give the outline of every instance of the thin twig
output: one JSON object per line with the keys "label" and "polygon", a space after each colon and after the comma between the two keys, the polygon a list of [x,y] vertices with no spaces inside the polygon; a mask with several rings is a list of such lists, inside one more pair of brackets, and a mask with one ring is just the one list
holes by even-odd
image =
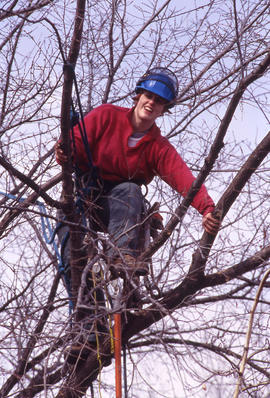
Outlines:
{"label": "thin twig", "polygon": [[252,309],[250,313],[250,317],[247,331],[246,336],[246,340],[242,357],[239,367],[239,374],[237,383],[235,391],[233,398],[238,398],[240,391],[241,386],[243,382],[243,377],[245,366],[247,362],[248,358],[248,353],[251,336],[253,323],[255,315],[256,308],[258,304],[260,296],[262,292],[264,286],[267,279],[270,274],[270,269],[268,269],[268,270],[264,275],[262,280],[260,284],[256,295],[254,301]]}

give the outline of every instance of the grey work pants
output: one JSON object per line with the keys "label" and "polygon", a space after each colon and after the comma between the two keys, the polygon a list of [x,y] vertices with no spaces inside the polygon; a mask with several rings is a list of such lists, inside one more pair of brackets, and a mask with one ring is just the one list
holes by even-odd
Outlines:
{"label": "grey work pants", "polygon": [[[123,254],[129,254],[136,258],[139,255],[140,245],[139,246],[140,223],[142,216],[143,205],[144,199],[139,185],[132,182],[126,182],[113,186],[109,186],[105,184],[104,191],[96,197],[94,209],[91,214],[90,220],[94,229],[108,233],[110,237],[110,243],[107,252],[109,258],[119,255],[119,251]],[[70,252],[69,241],[68,239],[62,251],[62,258],[64,263],[68,268]],[[59,241],[62,242],[69,229],[68,227],[63,225],[58,232]],[[59,219],[63,217],[61,210],[58,214]]]}
{"label": "grey work pants", "polygon": [[136,258],[139,254],[139,238],[140,228],[139,223],[141,222],[143,206],[143,197],[140,186],[132,182],[125,182],[117,185],[102,195],[100,197],[97,201],[97,205],[100,206],[100,210],[96,212],[97,217],[101,219],[102,223],[106,226],[108,232],[112,243],[109,248],[107,253],[109,257],[113,257],[119,254],[119,249],[122,254],[129,254]]}

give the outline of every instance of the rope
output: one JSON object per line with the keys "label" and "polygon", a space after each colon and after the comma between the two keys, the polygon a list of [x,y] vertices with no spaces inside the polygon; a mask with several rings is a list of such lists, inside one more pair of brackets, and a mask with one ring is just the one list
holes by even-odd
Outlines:
{"label": "rope", "polygon": [[127,381],[127,371],[126,354],[126,346],[124,343],[123,348],[123,370],[124,386],[124,398],[128,398],[128,394]]}
{"label": "rope", "polygon": [[[71,140],[73,148],[74,156],[75,160],[77,159],[76,152],[75,136],[74,131],[74,127],[77,126],[78,127],[87,157],[88,161],[88,167],[91,172],[90,177],[87,182],[88,184],[83,184],[82,178],[81,178],[83,174],[79,167],[77,162],[75,162],[74,169],[74,179],[76,190],[76,195],[75,206],[76,210],[81,217],[81,221],[83,226],[87,226],[87,220],[85,216],[84,201],[85,197],[89,196],[92,188],[97,186],[98,174],[97,168],[94,166],[93,162],[90,148],[87,136],[86,129],[84,121],[84,117],[79,92],[78,85],[75,72],[74,65],[68,63],[64,58],[64,64],[63,68],[68,68],[71,72],[74,83],[79,112],[76,112],[74,105],[72,100],[71,103],[70,117],[71,123]],[[61,243],[63,251],[69,237],[68,234],[65,241]],[[79,123],[80,118],[81,122]]]}
{"label": "rope", "polygon": [[[69,238],[69,233],[67,233],[61,243],[61,249],[60,254],[55,240],[55,236],[64,223],[62,222],[57,223],[56,227],[53,229],[50,223],[48,217],[44,203],[36,201],[36,205],[38,206],[41,213],[41,222],[43,235],[44,239],[47,244],[52,244],[58,261],[58,271],[64,278],[65,283],[69,298],[69,304],[70,312],[72,312],[71,289],[71,282],[67,275],[67,264],[64,264],[63,258],[63,254]],[[87,156],[90,170],[92,171],[92,181],[95,182],[97,178],[97,170],[93,163],[84,121],[82,107],[80,99],[77,81],[73,65],[67,62],[62,53],[64,64],[63,68],[69,68],[72,72],[74,83],[79,109],[79,113],[75,111],[74,105],[72,101],[72,109],[70,114],[72,135],[74,150],[76,150],[74,135],[74,130],[75,125],[78,125]],[[76,164],[75,177],[75,182],[77,190],[77,194],[76,207],[82,216],[84,226],[87,224],[84,215],[82,191],[79,187],[79,181],[80,183],[79,174],[80,174],[78,166]],[[19,202],[23,202],[26,198],[19,198],[9,193],[0,192],[1,195],[3,195],[9,199],[16,200]],[[81,123],[79,123],[79,115],[81,118]]]}
{"label": "rope", "polygon": [[[73,65],[69,63],[65,62],[64,64],[64,68],[69,68],[72,73],[74,83],[75,91],[79,109],[79,115],[75,110],[73,102],[72,103],[71,128],[72,132],[73,148],[76,151],[73,128],[77,125],[79,129],[82,140],[85,150],[87,156],[89,169],[92,171],[92,176],[95,180],[98,176],[97,172],[97,168],[94,166],[90,148],[87,136],[82,107],[75,71]],[[79,124],[79,117],[80,116],[81,121]]]}
{"label": "rope", "polygon": [[[99,388],[99,393],[100,397],[102,397],[101,392],[101,374],[102,364],[100,352],[100,345],[98,329],[96,320],[95,322],[95,333],[97,348],[97,358],[99,366],[98,384]],[[96,279],[96,274],[94,270],[92,268],[92,276],[94,292],[95,311],[95,315],[97,316],[97,301],[96,286],[97,288]]]}
{"label": "rope", "polygon": [[[95,167],[94,167],[88,140],[84,121],[82,108],[74,66],[63,58],[64,63],[63,68],[69,69],[72,73],[79,110],[79,113],[75,111],[73,101],[71,101],[70,120],[71,122],[72,141],[74,153],[76,156],[76,149],[74,133],[74,127],[78,126],[87,157],[89,169],[92,171],[92,180],[97,178],[97,172]],[[87,221],[84,215],[83,197],[90,192],[89,191],[90,187],[87,188],[87,191],[82,189],[80,178],[81,172],[76,161],[75,166],[75,178],[76,196],[77,196],[75,204],[76,210],[81,216],[82,220],[82,224],[85,226],[87,225]],[[71,298],[71,282],[67,276],[65,271],[69,264],[64,264],[63,260],[63,256],[65,248],[68,242],[69,237],[69,233],[67,233],[61,242],[61,271],[65,277],[69,295]],[[59,228],[64,224],[61,221],[56,227],[53,233],[54,237]],[[81,117],[81,123],[78,122]]]}
{"label": "rope", "polygon": [[93,383],[91,383],[90,386],[91,394],[91,398],[94,398],[94,392]]}
{"label": "rope", "polygon": [[[55,241],[55,237],[58,229],[62,226],[58,223],[57,227],[53,229],[49,220],[45,205],[39,201],[34,202],[38,207],[40,211],[41,222],[43,237],[46,243],[52,245],[57,259],[58,265],[58,271],[64,278],[65,283],[67,292],[69,297],[69,311],[71,314],[72,308],[71,293],[71,289],[70,282],[65,272],[65,267],[62,258],[61,254],[59,252],[58,247]],[[19,202],[24,202],[27,198],[19,198],[12,194],[0,191],[0,194],[4,196],[8,199],[15,200]]]}

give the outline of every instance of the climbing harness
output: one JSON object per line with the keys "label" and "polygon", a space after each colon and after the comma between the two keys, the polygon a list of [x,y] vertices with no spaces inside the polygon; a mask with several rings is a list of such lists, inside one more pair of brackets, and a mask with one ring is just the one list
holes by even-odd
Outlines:
{"label": "climbing harness", "polygon": [[[91,177],[86,186],[82,184],[82,173],[76,162],[74,165],[75,199],[75,209],[81,219],[82,225],[87,228],[87,220],[84,214],[84,199],[89,193],[93,186],[97,186],[98,174],[96,167],[94,166],[88,141],[84,121],[82,107],[80,99],[77,81],[73,65],[64,61],[63,69],[69,69],[72,73],[79,111],[79,112],[76,111],[72,100],[71,103],[70,118],[71,130],[71,141],[75,155],[76,153],[76,148],[74,134],[74,127],[78,126],[87,157],[89,169],[91,172]],[[58,215],[61,219],[57,224],[55,228],[54,235],[58,234],[60,245],[60,252],[62,268],[69,287],[69,297],[70,295],[72,281],[70,279],[70,266],[65,255],[70,236],[69,230],[65,226],[66,217],[59,210]],[[63,233],[61,232],[65,229],[68,230]]]}

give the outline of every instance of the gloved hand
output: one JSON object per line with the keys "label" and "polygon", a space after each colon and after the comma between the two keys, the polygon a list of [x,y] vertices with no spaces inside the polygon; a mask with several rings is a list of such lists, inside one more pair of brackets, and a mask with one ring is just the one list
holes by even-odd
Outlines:
{"label": "gloved hand", "polygon": [[62,165],[68,161],[68,157],[65,155],[63,151],[61,142],[58,141],[55,146],[55,154],[56,160],[59,165]]}
{"label": "gloved hand", "polygon": [[209,213],[204,216],[203,217],[202,224],[205,231],[212,235],[215,235],[218,231],[220,227],[221,223],[221,222],[218,218],[214,217],[213,213]]}

